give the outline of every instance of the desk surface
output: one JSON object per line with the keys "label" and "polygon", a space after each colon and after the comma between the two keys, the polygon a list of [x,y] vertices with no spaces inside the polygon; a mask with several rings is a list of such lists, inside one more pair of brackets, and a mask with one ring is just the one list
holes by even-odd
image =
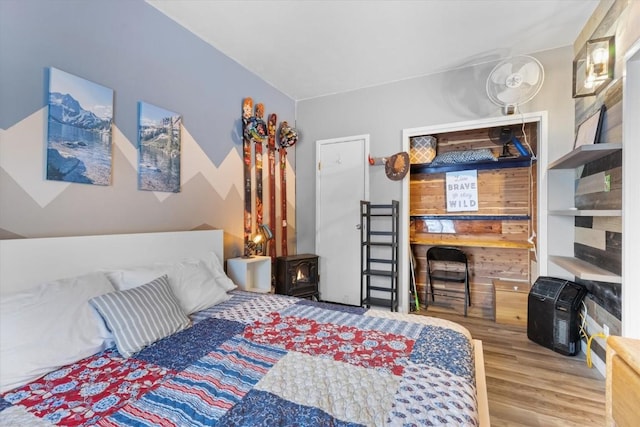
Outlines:
{"label": "desk surface", "polygon": [[[529,242],[520,242],[500,240],[472,239],[453,239],[445,237],[434,237],[432,238],[423,238],[411,240],[411,244],[430,245],[441,245],[467,247],[488,247],[503,248],[526,249],[533,247]],[[455,234],[451,234],[451,236],[455,236]]]}

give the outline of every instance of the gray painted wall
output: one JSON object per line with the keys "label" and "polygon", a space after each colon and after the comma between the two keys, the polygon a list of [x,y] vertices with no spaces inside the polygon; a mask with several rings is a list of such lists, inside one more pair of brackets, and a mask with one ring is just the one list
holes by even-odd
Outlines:
{"label": "gray painted wall", "polygon": [[[297,243],[299,252],[313,252],[315,247],[315,141],[352,135],[369,134],[371,155],[375,157],[391,155],[402,150],[402,129],[489,118],[502,115],[500,108],[489,101],[485,91],[486,78],[496,63],[496,54],[489,54],[484,57],[488,62],[478,66],[464,66],[452,71],[341,94],[297,102],[297,126],[304,138],[304,144],[299,145],[296,152],[297,176]],[[549,161],[554,160],[572,149],[574,116],[572,93],[572,47],[567,47],[531,54],[543,63],[545,70],[545,83],[535,99],[520,108],[521,112],[549,111]],[[383,167],[373,167],[370,172],[370,199],[374,202],[387,202],[392,199],[401,200],[402,183],[386,179]]]}
{"label": "gray painted wall", "polygon": [[[265,116],[276,112],[280,121],[295,122],[295,102],[141,0],[81,1],[70,0],[42,1],[2,0],[0,4],[0,127],[2,134],[0,166],[0,237],[30,237],[191,229],[203,224],[226,229],[227,256],[234,256],[240,248],[243,215],[241,127],[242,99],[248,96],[265,105]],[[42,153],[46,138],[47,68],[54,67],[114,89],[114,144],[112,185],[107,187],[45,181]],[[136,190],[137,105],[140,100],[183,114],[182,192],[175,194],[160,195]],[[289,203],[291,247],[295,247],[295,198],[290,198]],[[287,176],[294,190],[295,176]],[[295,155],[289,155],[293,166]]]}

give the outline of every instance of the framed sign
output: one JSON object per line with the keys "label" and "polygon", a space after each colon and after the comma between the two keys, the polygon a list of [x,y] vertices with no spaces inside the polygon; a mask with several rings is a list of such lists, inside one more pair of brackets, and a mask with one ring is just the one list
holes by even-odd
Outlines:
{"label": "framed sign", "polygon": [[477,176],[477,170],[465,170],[465,171],[446,172],[446,204],[447,212],[478,211],[478,199]]}
{"label": "framed sign", "polygon": [[604,105],[591,116],[584,121],[579,125],[576,133],[576,137],[574,145],[574,149],[584,145],[594,144],[599,142],[603,118],[606,108]]}

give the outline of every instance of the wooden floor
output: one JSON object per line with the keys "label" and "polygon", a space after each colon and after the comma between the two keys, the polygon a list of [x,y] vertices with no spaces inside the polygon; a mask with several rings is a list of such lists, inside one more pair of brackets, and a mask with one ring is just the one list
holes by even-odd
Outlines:
{"label": "wooden floor", "polygon": [[480,339],[483,343],[491,425],[495,427],[504,426],[538,426],[543,427],[563,426],[603,426],[605,422],[605,380],[595,367],[591,369],[586,366],[584,353],[573,357],[560,355],[529,340],[524,327],[498,325],[490,320],[465,317],[451,312],[444,308],[430,306],[428,310],[419,313],[447,319],[465,325],[475,339]]}

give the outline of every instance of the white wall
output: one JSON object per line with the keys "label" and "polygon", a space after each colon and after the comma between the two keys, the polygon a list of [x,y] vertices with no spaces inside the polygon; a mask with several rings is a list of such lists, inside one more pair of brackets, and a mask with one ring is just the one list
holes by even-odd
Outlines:
{"label": "white wall", "polygon": [[[313,252],[315,245],[315,140],[361,134],[371,134],[371,156],[386,156],[402,150],[402,129],[502,116],[500,108],[489,101],[485,92],[486,78],[497,62],[496,54],[486,56],[487,62],[483,65],[461,68],[447,72],[345,93],[298,102],[296,125],[303,138],[302,143],[297,145],[296,155],[297,195],[297,240],[299,252]],[[574,106],[571,94],[573,50],[569,46],[533,54],[545,67],[545,81],[541,90],[535,99],[521,107],[521,112],[548,111],[549,123],[549,162],[572,150],[574,129]],[[370,199],[375,202],[387,202],[392,199],[401,200],[402,184],[385,178],[384,168],[377,167],[371,169],[370,182]]]}

